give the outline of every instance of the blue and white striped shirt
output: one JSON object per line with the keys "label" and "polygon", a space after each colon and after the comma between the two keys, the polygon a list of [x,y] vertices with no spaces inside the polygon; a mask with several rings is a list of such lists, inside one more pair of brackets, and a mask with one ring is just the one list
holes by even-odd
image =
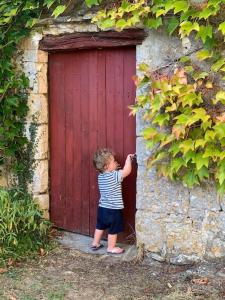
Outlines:
{"label": "blue and white striped shirt", "polygon": [[98,183],[100,194],[99,206],[101,207],[113,209],[123,209],[124,207],[122,196],[122,188],[121,183],[123,179],[122,176],[122,172],[117,170],[113,170],[115,171],[100,173],[98,176]]}

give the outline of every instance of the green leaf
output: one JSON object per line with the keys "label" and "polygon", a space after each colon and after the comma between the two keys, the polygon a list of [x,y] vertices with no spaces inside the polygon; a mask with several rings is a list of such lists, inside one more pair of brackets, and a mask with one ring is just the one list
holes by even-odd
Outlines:
{"label": "green leaf", "polygon": [[57,2],[54,0],[45,0],[44,5],[46,5],[48,9],[53,5],[53,3]]}
{"label": "green leaf", "polygon": [[168,151],[168,152],[173,154],[173,158],[174,157],[180,152],[180,147],[179,149],[180,142],[173,142]]}
{"label": "green leaf", "polygon": [[56,18],[60,15],[65,11],[66,7],[65,5],[60,5],[56,7],[53,12],[52,15],[53,16]]}
{"label": "green leaf", "polygon": [[184,68],[185,72],[190,73],[194,71],[193,66],[189,65],[190,66],[185,66]]}
{"label": "green leaf", "polygon": [[162,160],[166,157],[167,157],[167,153],[163,151],[156,154],[156,155],[152,157],[148,160],[147,165],[149,167],[151,167],[156,163]]}
{"label": "green leaf", "polygon": [[149,69],[149,65],[145,63],[142,63],[138,65],[138,70],[140,70],[142,72],[147,72]]}
{"label": "green leaf", "polygon": [[212,26],[210,25],[206,26],[200,26],[199,30],[196,36],[196,38],[201,38],[202,42],[205,43],[207,38],[212,38]]}
{"label": "green leaf", "polygon": [[210,7],[208,7],[203,9],[199,12],[198,17],[200,19],[205,19],[205,20],[209,18],[209,16],[213,15],[215,14],[215,10],[214,10]]}
{"label": "green leaf", "polygon": [[216,133],[214,130],[207,130],[205,133],[205,142],[209,141],[213,141],[215,139]]}
{"label": "green leaf", "polygon": [[99,5],[99,1],[97,0],[85,0],[87,6],[90,7],[94,5]]}
{"label": "green leaf", "polygon": [[199,148],[197,147],[202,147],[202,149],[205,145],[206,144],[206,140],[202,139],[196,139],[195,144],[195,149]]}
{"label": "green leaf", "polygon": [[158,134],[158,130],[157,132],[156,128],[152,127],[147,127],[149,128],[144,129],[142,133],[142,134],[145,140],[146,139],[150,139],[157,135]]}
{"label": "green leaf", "polygon": [[31,28],[36,24],[38,23],[39,19],[35,18],[33,19],[28,20],[25,26],[25,27],[30,28]]}
{"label": "green leaf", "polygon": [[156,29],[162,25],[162,19],[160,16],[159,18],[153,19],[154,18],[149,18],[145,21],[145,25],[150,28],[152,29]]}
{"label": "green leaf", "polygon": [[190,189],[191,188],[195,185],[200,183],[199,182],[197,176],[195,175],[193,170],[191,170],[187,172],[183,177],[183,183],[187,185]]}
{"label": "green leaf", "polygon": [[225,34],[225,21],[221,23],[220,24],[218,28],[223,34],[224,36]]}
{"label": "green leaf", "polygon": [[212,121],[210,120],[206,121],[208,122],[204,122],[201,124],[201,128],[204,130],[208,129],[206,128],[211,128],[212,124]]}
{"label": "green leaf", "polygon": [[173,35],[171,34],[175,31],[179,24],[179,22],[178,18],[174,17],[170,18],[172,19],[169,19],[168,23],[167,30],[170,35]]}
{"label": "green leaf", "polygon": [[161,127],[167,124],[168,124],[169,118],[170,120],[170,115],[167,113],[163,113],[165,114],[158,114],[154,119],[152,122],[153,124],[157,124]]}
{"label": "green leaf", "polygon": [[177,157],[179,158],[175,158],[171,160],[171,167],[172,171],[173,171],[177,172],[182,166],[186,166],[186,164],[183,158],[181,157]]}
{"label": "green leaf", "polygon": [[209,161],[209,157],[203,157],[203,153],[197,153],[196,156],[192,160],[196,165],[196,169],[199,170],[203,167],[204,167],[204,166],[208,168]]}
{"label": "green leaf", "polygon": [[179,147],[180,149],[183,153],[184,154],[185,154],[190,150],[194,150],[194,141],[191,139],[187,139],[180,143]]}
{"label": "green leaf", "polygon": [[8,17],[12,17],[16,15],[18,10],[18,8],[14,8],[9,11],[5,13],[4,12],[4,16]]}
{"label": "green leaf", "polygon": [[204,79],[206,78],[204,77],[206,77],[210,74],[206,72],[194,72],[192,75],[192,76],[195,80]]}
{"label": "green leaf", "polygon": [[210,116],[209,116],[204,108],[195,108],[197,109],[193,109],[193,113],[195,114],[194,116],[196,120],[202,120],[202,122],[207,122],[210,118]]}
{"label": "green leaf", "polygon": [[115,20],[113,20],[109,18],[104,20],[103,20],[98,23],[100,28],[107,29],[105,28],[110,28],[115,26]]}
{"label": "green leaf", "polygon": [[222,185],[224,183],[225,179],[225,161],[221,161],[218,165],[217,168],[216,177],[218,180],[220,185]]}
{"label": "green leaf", "polygon": [[216,102],[220,102],[219,101],[223,104],[225,105],[225,91],[221,90],[217,92],[216,97]]}
{"label": "green leaf", "polygon": [[225,64],[225,59],[223,58],[224,59],[219,59],[219,60],[215,62],[217,63],[215,63],[211,66],[211,70],[214,72],[215,72],[219,71],[221,67]]}
{"label": "green leaf", "polygon": [[208,58],[211,58],[212,56],[212,52],[206,49],[205,49],[198,51],[196,55],[199,60],[204,60]]}
{"label": "green leaf", "polygon": [[174,4],[174,13],[176,14],[181,11],[186,12],[188,10],[189,6],[188,1],[175,1]]}
{"label": "green leaf", "polygon": [[190,61],[190,57],[186,56],[182,56],[184,57],[181,57],[179,61],[183,63],[189,62]]}
{"label": "green leaf", "polygon": [[195,174],[200,178],[198,179],[203,180],[205,178],[209,178],[209,172],[208,168],[207,168],[203,166],[200,170],[196,171]]}
{"label": "green leaf", "polygon": [[213,127],[219,139],[221,139],[225,137],[225,123],[219,123],[217,124]]}
{"label": "green leaf", "polygon": [[186,164],[191,160],[193,160],[195,158],[196,154],[196,152],[192,150],[190,150],[183,156],[183,160],[184,159]]}
{"label": "green leaf", "polygon": [[199,31],[200,28],[198,23],[196,22],[193,23],[189,21],[183,21],[180,25],[180,34],[183,36],[181,37],[185,36],[189,36],[190,34],[193,30],[195,31]]}
{"label": "green leaf", "polygon": [[116,27],[122,30],[127,26],[127,23],[125,19],[119,19],[116,23]]}

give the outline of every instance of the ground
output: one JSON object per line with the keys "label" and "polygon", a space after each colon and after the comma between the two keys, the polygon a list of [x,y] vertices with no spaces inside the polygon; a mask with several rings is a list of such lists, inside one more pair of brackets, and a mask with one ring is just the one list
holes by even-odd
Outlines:
{"label": "ground", "polygon": [[3,300],[66,300],[81,299],[86,300],[93,299],[114,300],[118,299],[125,300],[131,299],[140,300],[150,299],[155,300],[163,299],[168,300],[218,299],[225,299],[225,264],[221,262],[216,264],[209,264],[194,266],[177,266],[148,259],[136,262],[136,260],[126,261],[115,256],[104,254],[97,254],[85,253],[79,250],[61,245],[59,245],[47,254],[36,259],[22,262],[11,268],[6,273],[0,274],[0,299]]}

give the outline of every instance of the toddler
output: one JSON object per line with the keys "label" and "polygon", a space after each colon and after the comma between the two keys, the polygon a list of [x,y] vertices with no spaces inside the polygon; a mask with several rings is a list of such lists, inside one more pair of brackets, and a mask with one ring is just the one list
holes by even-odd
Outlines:
{"label": "toddler", "polygon": [[119,170],[118,169],[119,166],[114,157],[113,151],[105,148],[106,149],[101,149],[95,152],[93,159],[94,167],[99,171],[98,180],[98,184],[100,195],[99,205],[97,215],[97,221],[95,233],[93,242],[91,246],[92,250],[97,250],[103,247],[100,241],[103,234],[104,230],[108,229],[108,242],[107,253],[120,254],[124,252],[124,248],[116,247],[117,238],[117,234],[123,231],[123,218],[122,211],[124,207],[122,196],[122,188],[121,184],[122,180],[130,174],[132,169],[132,160],[135,154],[129,154],[126,159],[123,169]]}

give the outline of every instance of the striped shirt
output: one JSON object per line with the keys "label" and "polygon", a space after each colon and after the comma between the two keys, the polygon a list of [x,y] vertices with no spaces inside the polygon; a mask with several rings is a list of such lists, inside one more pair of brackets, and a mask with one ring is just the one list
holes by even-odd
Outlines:
{"label": "striped shirt", "polygon": [[113,209],[123,209],[124,207],[122,196],[122,188],[121,183],[123,179],[122,176],[122,172],[117,170],[113,170],[115,171],[100,173],[98,176],[98,183],[100,194],[99,206],[101,207]]}

